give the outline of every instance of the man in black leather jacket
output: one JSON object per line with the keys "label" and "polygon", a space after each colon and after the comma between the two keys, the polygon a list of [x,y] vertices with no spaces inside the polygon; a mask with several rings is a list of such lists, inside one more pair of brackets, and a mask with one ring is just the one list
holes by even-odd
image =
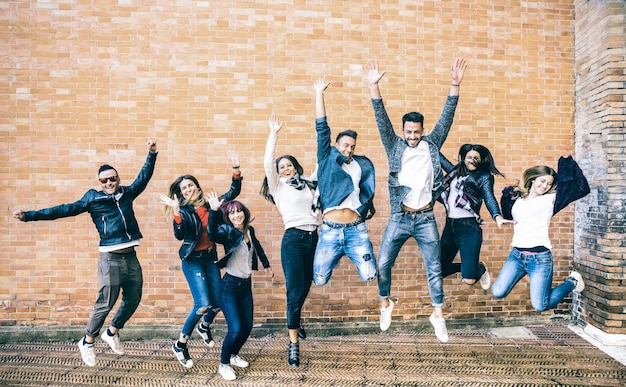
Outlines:
{"label": "man in black leather jacket", "polygon": [[35,211],[26,211],[18,210],[13,212],[13,217],[25,222],[43,220],[52,220],[79,215],[85,212],[90,213],[92,220],[100,235],[98,268],[100,287],[93,311],[86,326],[85,335],[78,344],[83,361],[89,366],[95,366],[96,360],[94,349],[94,339],[100,332],[106,318],[118,299],[120,290],[123,290],[122,302],[113,319],[110,326],[101,336],[114,352],[121,355],[124,351],[119,338],[118,332],[133,315],[141,300],[143,281],[142,269],[136,256],[135,248],[142,237],[133,209],[133,202],[145,189],[153,173],[157,155],[156,141],[150,139],[147,143],[149,152],[146,162],[134,182],[128,186],[121,186],[121,181],[116,169],[109,165],[103,165],[99,168],[98,177],[101,190],[90,189],[78,201]]}

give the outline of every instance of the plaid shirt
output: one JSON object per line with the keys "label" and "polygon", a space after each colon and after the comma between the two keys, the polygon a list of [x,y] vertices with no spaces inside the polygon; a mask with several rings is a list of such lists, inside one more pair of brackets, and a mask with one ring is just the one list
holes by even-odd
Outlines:
{"label": "plaid shirt", "polygon": [[[484,220],[481,219],[480,215],[473,210],[471,206],[469,197],[463,192],[463,189],[468,176],[458,177],[455,188],[459,190],[459,194],[455,199],[454,203],[456,208],[460,208],[466,210],[475,217],[478,224],[485,224]],[[443,203],[447,213],[449,213],[450,208],[449,207],[448,196],[450,192],[450,187],[451,183],[457,175],[456,171],[453,171],[445,177],[444,182],[445,189],[441,195],[442,203]]]}

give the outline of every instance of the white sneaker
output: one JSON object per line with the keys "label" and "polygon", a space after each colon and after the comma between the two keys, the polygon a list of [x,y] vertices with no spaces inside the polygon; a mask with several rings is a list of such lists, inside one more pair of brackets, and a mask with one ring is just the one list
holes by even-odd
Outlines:
{"label": "white sneaker", "polygon": [[576,285],[575,286],[573,290],[574,293],[580,293],[585,287],[585,285],[582,277],[581,274],[573,270],[570,274],[569,278],[574,280]]}
{"label": "white sneaker", "polygon": [[223,378],[224,380],[231,381],[236,379],[236,375],[234,371],[230,365],[226,364],[220,364],[219,369],[219,373]]}
{"label": "white sneaker", "polygon": [[124,354],[124,350],[121,342],[119,338],[119,334],[115,334],[114,336],[109,336],[106,329],[101,335],[102,340],[109,345],[114,352],[119,355],[123,355]]}
{"label": "white sneaker", "polygon": [[249,363],[238,355],[231,355],[230,360],[230,365],[233,365],[241,368],[245,368],[249,366]]}
{"label": "white sneaker", "polygon": [[95,366],[97,361],[96,356],[94,350],[94,343],[84,343],[84,338],[81,338],[78,344],[79,349],[83,360],[86,365],[91,367]]}
{"label": "white sneaker", "polygon": [[481,287],[483,290],[487,290],[490,288],[491,284],[491,278],[487,267],[484,263],[480,263],[485,269],[485,271],[479,280]]}
{"label": "white sneaker", "polygon": [[390,299],[387,299],[389,303],[387,307],[381,307],[380,310],[380,327],[381,331],[387,331],[389,328],[391,323],[392,317],[391,319],[392,311],[394,306],[394,302]]}
{"label": "white sneaker", "polygon": [[433,327],[434,327],[435,333],[437,337],[440,342],[444,343],[448,342],[448,334],[446,326],[445,319],[436,317],[434,313],[430,316],[429,320]]}

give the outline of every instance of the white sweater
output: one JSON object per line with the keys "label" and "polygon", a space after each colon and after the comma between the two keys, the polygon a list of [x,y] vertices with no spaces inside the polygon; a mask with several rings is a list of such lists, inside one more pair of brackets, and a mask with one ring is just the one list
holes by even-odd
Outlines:
{"label": "white sweater", "polygon": [[277,140],[277,136],[271,132],[266,145],[264,161],[264,166],[270,192],[283,219],[285,229],[296,227],[318,226],[318,221],[317,217],[312,210],[312,206],[314,194],[308,187],[299,190],[285,183],[286,179],[280,178],[276,170],[274,154]]}

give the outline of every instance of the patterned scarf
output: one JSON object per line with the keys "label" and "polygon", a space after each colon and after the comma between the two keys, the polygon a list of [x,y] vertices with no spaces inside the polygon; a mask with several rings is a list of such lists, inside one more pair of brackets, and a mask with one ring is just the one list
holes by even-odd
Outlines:
{"label": "patterned scarf", "polygon": [[290,186],[298,190],[301,190],[307,187],[312,190],[315,190],[317,187],[317,182],[306,180],[308,179],[302,178],[297,172],[293,177],[286,180],[285,183]]}

